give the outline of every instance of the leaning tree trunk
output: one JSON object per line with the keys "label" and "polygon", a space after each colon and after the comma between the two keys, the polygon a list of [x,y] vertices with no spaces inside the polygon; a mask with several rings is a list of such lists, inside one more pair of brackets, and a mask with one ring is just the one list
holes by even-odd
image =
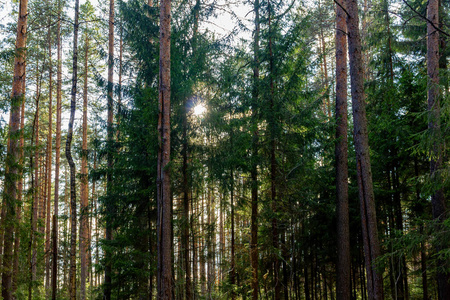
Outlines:
{"label": "leaning tree trunk", "polygon": [[158,121],[159,143],[158,155],[157,178],[157,226],[158,264],[157,283],[158,299],[163,300],[172,299],[173,294],[172,277],[172,217],[171,200],[170,177],[170,169],[169,165],[170,159],[170,97],[171,93],[170,82],[170,65],[171,15],[170,17],[171,4],[171,0],[162,0],[160,8],[160,50],[159,93],[159,117]]}
{"label": "leaning tree trunk", "polygon": [[[429,22],[427,24],[427,62],[428,84],[428,127],[432,135],[432,143],[430,165],[431,178],[436,181],[437,185],[440,186],[439,181],[443,180],[439,177],[439,170],[442,165],[443,157],[442,136],[440,126],[440,101],[439,78],[439,33],[437,29],[439,25],[439,0],[429,0],[427,9]],[[434,219],[441,223],[445,220],[447,215],[444,192],[442,188],[438,188],[433,194],[431,198],[432,204],[432,214]],[[450,291],[449,274],[439,268],[437,272],[438,292],[438,299],[442,300],[450,298]],[[443,243],[435,246],[437,252],[448,246]],[[441,260],[437,265],[446,265],[446,262]]]}
{"label": "leaning tree trunk", "polygon": [[369,300],[376,299],[383,299],[383,280],[381,272],[378,271],[375,265],[376,260],[380,255],[380,247],[378,237],[376,214],[369,151],[367,121],[365,104],[364,81],[364,74],[361,45],[361,40],[359,30],[358,7],[357,0],[346,0],[346,8],[348,12],[347,20],[348,43],[350,62],[351,89],[352,101],[352,106],[354,125],[354,139],[356,156],[357,172],[357,178],[359,193],[363,239],[367,278],[367,284]]}
{"label": "leaning tree trunk", "polygon": [[73,126],[75,115],[76,105],[77,83],[78,77],[77,79],[78,41],[79,15],[79,0],[75,0],[75,11],[74,34],[73,49],[72,82],[71,97],[70,116],[67,135],[66,146],[66,156],[70,169],[70,195],[71,217],[71,226],[70,249],[69,287],[69,296],[71,300],[76,300],[76,287],[77,289],[76,280],[76,227],[77,221],[76,198],[76,181],[75,174],[76,170],[71,151],[71,146],[73,134]]}
{"label": "leaning tree trunk", "polygon": [[16,214],[17,191],[19,178],[21,172],[20,157],[20,147],[19,143],[20,137],[21,105],[24,100],[25,74],[26,42],[27,10],[28,0],[21,0],[19,6],[19,12],[16,35],[14,70],[14,75],[12,87],[9,138],[9,143],[7,149],[5,183],[3,200],[6,205],[6,214],[1,224],[4,229],[3,263],[2,286],[2,293],[3,299],[12,299],[12,279],[13,247],[13,237]]}
{"label": "leaning tree trunk", "polygon": [[346,29],[345,12],[340,6],[344,6],[344,1],[340,0],[336,6],[336,105],[336,142],[335,149],[336,171],[337,222],[337,262],[336,271],[337,275],[336,284],[336,292],[338,300],[351,299],[350,268],[351,263],[350,252],[349,217],[348,198],[348,166],[347,109],[347,60]]}

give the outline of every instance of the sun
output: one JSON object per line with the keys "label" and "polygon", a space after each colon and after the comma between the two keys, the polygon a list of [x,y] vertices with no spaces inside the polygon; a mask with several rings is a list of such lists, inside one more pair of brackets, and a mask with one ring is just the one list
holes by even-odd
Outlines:
{"label": "sun", "polygon": [[193,114],[197,116],[199,116],[203,115],[206,111],[206,107],[202,104],[200,104],[196,105],[193,109]]}

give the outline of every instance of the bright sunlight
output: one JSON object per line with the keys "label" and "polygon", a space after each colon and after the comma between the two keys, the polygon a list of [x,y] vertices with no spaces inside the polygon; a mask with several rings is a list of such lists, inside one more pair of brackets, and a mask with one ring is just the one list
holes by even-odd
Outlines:
{"label": "bright sunlight", "polygon": [[199,116],[203,115],[206,111],[206,106],[205,108],[204,104],[200,104],[196,105],[193,109],[193,113],[195,116]]}

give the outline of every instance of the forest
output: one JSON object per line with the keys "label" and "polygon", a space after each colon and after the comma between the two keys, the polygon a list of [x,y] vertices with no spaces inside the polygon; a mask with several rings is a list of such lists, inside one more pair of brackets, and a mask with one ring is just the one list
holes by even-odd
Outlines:
{"label": "forest", "polygon": [[230,0],[0,0],[0,251],[1,299],[140,299],[177,300],[224,299],[311,300],[450,299],[450,217],[447,207],[450,190],[450,87],[448,66],[450,27],[450,2],[441,0]]}

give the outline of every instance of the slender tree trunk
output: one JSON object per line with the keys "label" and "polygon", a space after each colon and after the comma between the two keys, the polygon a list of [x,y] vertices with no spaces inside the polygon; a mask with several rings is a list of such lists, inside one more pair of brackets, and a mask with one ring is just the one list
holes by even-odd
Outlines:
{"label": "slender tree trunk", "polygon": [[[443,159],[442,142],[442,136],[440,126],[440,101],[439,78],[439,32],[434,28],[439,26],[439,0],[430,0],[427,7],[428,19],[431,21],[427,23],[427,62],[428,84],[428,127],[432,135],[432,144],[430,164],[430,171],[432,180],[439,186],[442,180],[439,175],[438,171],[442,166]],[[437,188],[431,198],[433,219],[437,220],[440,224],[447,216],[444,192],[442,188]],[[449,274],[438,268],[437,274],[438,292],[438,299],[442,300],[450,298],[450,291]],[[448,242],[442,242],[441,245],[435,245],[437,251],[447,248]],[[437,265],[446,265],[445,261],[441,260]]]}
{"label": "slender tree trunk", "polygon": [[199,242],[199,246],[200,266],[200,274],[201,294],[203,296],[205,296],[206,292],[206,275],[205,266],[206,262],[205,251],[205,212],[204,214],[205,207],[204,202],[205,198],[203,194],[203,192],[201,196],[200,209],[197,209],[197,213],[201,213],[201,222],[199,228],[200,233],[198,238]]}
{"label": "slender tree trunk", "polygon": [[[40,196],[41,192],[40,186],[39,165],[39,148],[40,144],[39,133],[40,124],[39,120],[40,116],[40,91],[41,87],[40,78],[38,74],[37,78],[36,97],[36,111],[34,119],[34,137],[35,141],[34,158],[34,162],[33,166],[34,170],[33,202],[32,206],[33,214],[31,235],[32,234],[31,242],[32,240],[32,251],[31,272],[31,276],[32,280],[30,282],[31,287],[36,280],[37,264],[37,226],[39,211]],[[39,68],[37,65],[37,70],[39,74]],[[31,292],[30,295],[31,298]]]}
{"label": "slender tree trunk", "polygon": [[349,14],[347,16],[348,46],[349,50],[351,83],[352,105],[354,125],[354,136],[357,167],[357,177],[359,192],[361,216],[364,249],[366,266],[368,291],[369,299],[383,299],[383,281],[382,274],[377,271],[375,264],[376,259],[380,256],[380,249],[378,237],[376,212],[369,153],[369,149],[364,87],[364,73],[361,48],[361,40],[359,32],[359,25],[357,0],[346,0],[346,8]]}
{"label": "slender tree trunk", "polygon": [[[97,202],[96,187],[96,182],[97,181],[93,180],[92,185],[91,199],[93,206],[93,213],[92,217],[95,222],[95,233],[94,231],[95,239],[95,264],[98,265],[99,261],[98,262],[99,256],[99,236],[98,227],[99,229],[98,220]],[[93,286],[97,287],[99,283],[98,276],[99,275],[94,272],[95,268],[92,268],[91,273],[93,278],[95,275],[95,278]],[[93,158],[93,171],[95,172],[97,168],[97,154],[95,150],[94,149]],[[91,229],[93,229],[93,224],[92,222]],[[96,135],[94,132],[94,136]]]}
{"label": "slender tree trunk", "polygon": [[80,299],[86,299],[86,283],[88,268],[87,264],[88,242],[89,242],[88,235],[88,196],[87,151],[87,119],[88,89],[88,66],[89,44],[88,36],[86,32],[85,37],[84,85],[83,90],[83,108],[82,131],[82,153],[80,189],[81,204],[80,207],[80,234],[79,238],[80,248]]}
{"label": "slender tree trunk", "polygon": [[[122,20],[120,25],[119,40],[119,60],[118,81],[118,90],[117,117],[117,128],[118,126],[119,127],[121,121],[122,103],[122,85],[123,63],[123,25]],[[120,135],[120,131],[118,127],[116,135],[117,136],[116,140],[119,141]]]}
{"label": "slender tree trunk", "polygon": [[348,144],[347,131],[348,127],[347,108],[347,52],[346,29],[345,12],[339,5],[344,6],[344,1],[340,0],[338,5],[336,5],[336,117],[336,140],[335,149],[336,171],[337,220],[337,256],[338,256],[336,269],[337,277],[336,282],[337,288],[336,292],[338,300],[343,300],[350,299],[351,286],[350,267],[351,263],[350,250],[349,216],[348,197]]}
{"label": "slender tree trunk", "polygon": [[45,287],[47,298],[50,294],[50,266],[51,244],[51,235],[50,237],[51,227],[50,229],[51,223],[50,221],[51,217],[51,191],[52,183],[51,185],[52,167],[52,121],[53,110],[52,103],[53,74],[52,57],[52,44],[50,26],[48,30],[49,72],[49,114],[48,119],[49,125],[48,125],[47,148],[47,163],[47,185],[46,224],[45,257]]}
{"label": "slender tree trunk", "polygon": [[[107,152],[107,193],[108,199],[106,205],[106,241],[112,241],[112,221],[111,221],[113,210],[111,201],[112,187],[113,182],[112,181],[113,155],[112,142],[113,144],[113,84],[114,62],[114,0],[109,0],[109,37],[108,52],[109,50],[108,59],[108,74],[107,97],[107,143],[108,147]],[[104,300],[111,300],[112,267],[111,264],[112,254],[108,247],[105,250],[105,270],[104,293]]]}
{"label": "slender tree trunk", "polygon": [[[14,231],[16,220],[16,207],[18,200],[18,193],[17,189],[22,167],[20,163],[20,133],[21,111],[21,105],[24,100],[25,75],[26,43],[27,10],[28,0],[21,0],[19,4],[19,12],[16,35],[16,41],[15,48],[16,54],[14,64],[14,75],[12,87],[10,119],[10,125],[8,137],[9,142],[7,149],[5,183],[4,190],[5,216],[2,220],[1,226],[4,230],[3,261],[2,286],[2,293],[3,299],[7,300],[12,299],[13,248],[14,236]],[[16,231],[16,236],[20,233]]]}
{"label": "slender tree trunk", "polygon": [[70,116],[67,135],[66,146],[66,156],[70,169],[70,195],[71,217],[71,226],[70,249],[70,258],[69,281],[69,296],[71,300],[76,300],[76,291],[77,287],[76,282],[76,235],[77,229],[76,190],[76,180],[75,176],[76,170],[71,151],[71,147],[73,134],[73,127],[75,115],[77,90],[78,72],[77,74],[78,68],[77,64],[78,58],[78,44],[79,12],[79,0],[75,0],[75,15],[74,30],[73,53],[72,79],[71,102]]}
{"label": "slender tree trunk", "polygon": [[182,154],[183,158],[182,172],[183,180],[183,213],[182,242],[182,246],[184,267],[185,275],[185,294],[186,300],[192,300],[192,287],[190,270],[189,249],[189,205],[190,201],[189,197],[190,193],[188,175],[188,145],[187,128],[188,108],[185,99],[182,107],[184,107],[183,124],[183,130],[182,134],[183,142]]}
{"label": "slender tree trunk", "polygon": [[[19,170],[18,195],[18,201],[17,205],[15,234],[14,251],[13,266],[12,289],[12,294],[16,293],[18,285],[17,285],[19,273],[19,265],[20,243],[21,239],[20,238],[21,219],[23,200],[23,176],[24,154],[24,125],[25,115],[24,117],[25,109],[25,101],[22,101],[21,109],[20,138],[20,165],[23,168]],[[23,91],[25,92],[26,87],[24,79],[23,84]]]}
{"label": "slender tree trunk", "polygon": [[55,151],[55,158],[54,201],[53,223],[52,232],[52,300],[56,300],[57,296],[58,259],[58,215],[59,185],[60,163],[61,133],[61,109],[62,87],[62,59],[61,54],[62,50],[61,43],[61,2],[58,0],[58,10],[57,37],[57,111]]}
{"label": "slender tree trunk", "polygon": [[[31,300],[33,291],[33,284],[36,279],[36,258],[37,254],[36,249],[36,240],[37,222],[38,214],[39,188],[39,173],[38,169],[39,153],[38,149],[39,147],[39,119],[40,85],[39,75],[36,79],[36,97],[35,102],[36,108],[33,123],[33,131],[31,139],[31,148],[33,148],[33,140],[34,142],[34,153],[30,155],[30,169],[35,171],[32,174],[32,180],[31,184],[32,192],[32,198],[30,219],[31,229],[30,234],[28,260],[29,258],[29,272],[30,274],[28,286],[28,299]],[[40,70],[38,64],[36,70]]]}
{"label": "slender tree trunk", "polygon": [[171,92],[170,81],[170,67],[171,13],[171,0],[162,0],[160,8],[160,55],[159,88],[159,117],[158,124],[159,140],[157,182],[157,213],[158,273],[157,277],[158,293],[157,299],[164,300],[172,299],[173,295],[172,274],[172,226],[170,176],[170,169],[169,165],[170,159],[170,96]]}
{"label": "slender tree trunk", "polygon": [[[62,252],[63,262],[63,279],[64,281],[63,286],[67,291],[68,296],[69,289],[68,268],[69,268],[68,253],[70,252],[69,248],[68,241],[70,237],[70,220],[68,217],[67,220],[64,220],[63,233],[63,243],[64,247]],[[69,217],[69,210],[70,202],[69,204],[70,192],[70,183],[67,166],[65,166],[64,171],[65,175],[64,198],[64,215]]]}
{"label": "slender tree trunk", "polygon": [[253,136],[252,143],[252,155],[251,178],[251,230],[250,255],[252,274],[251,284],[252,294],[252,299],[257,300],[258,298],[259,287],[258,278],[258,175],[257,171],[258,159],[258,130],[257,113],[259,94],[259,50],[260,19],[259,14],[260,4],[259,0],[255,0],[254,5],[255,18],[254,43],[253,79],[252,106],[252,132]]}
{"label": "slender tree trunk", "polygon": [[331,120],[331,108],[329,90],[328,72],[327,67],[326,50],[326,46],[323,27],[324,27],[323,9],[321,7],[321,1],[318,2],[319,7],[320,29],[319,35],[320,41],[320,50],[319,50],[321,57],[321,68],[323,75],[323,82],[325,91],[323,95],[324,99],[323,100],[324,112]]}
{"label": "slender tree trunk", "polygon": [[269,104],[270,108],[268,116],[268,120],[270,135],[270,174],[271,196],[271,204],[273,216],[272,219],[272,240],[273,252],[272,256],[273,264],[274,292],[274,300],[280,300],[281,298],[280,265],[280,261],[278,256],[279,248],[278,227],[277,216],[278,208],[276,189],[276,178],[277,166],[275,149],[276,151],[276,141],[277,135],[276,128],[274,96],[274,65],[272,21],[272,4],[270,0],[268,2],[268,15],[269,37],[269,79],[270,83]]}
{"label": "slender tree trunk", "polygon": [[215,268],[214,263],[215,249],[214,245],[215,239],[215,223],[214,194],[212,184],[209,184],[208,188],[207,205],[207,223],[208,228],[207,233],[207,270],[208,268],[207,275],[207,286],[208,298],[211,299],[214,287],[215,275]]}
{"label": "slender tree trunk", "polygon": [[[230,195],[231,217],[230,215],[231,221],[231,246],[230,269],[230,282],[232,287],[231,298],[232,300],[236,300],[236,294],[234,290],[236,283],[236,277],[235,254],[235,218],[234,195],[234,172],[233,167],[230,172],[231,182],[230,180],[231,186]],[[231,148],[233,148],[233,132],[230,136],[231,142]]]}

